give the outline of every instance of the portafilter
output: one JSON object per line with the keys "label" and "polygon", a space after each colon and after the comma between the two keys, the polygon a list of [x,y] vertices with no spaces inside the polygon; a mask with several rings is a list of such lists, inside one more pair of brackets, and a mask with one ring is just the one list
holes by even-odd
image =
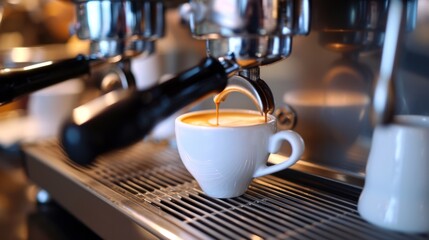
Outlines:
{"label": "portafilter", "polygon": [[[268,113],[274,111],[274,100],[270,89],[266,83],[259,78],[259,67],[286,58],[290,53],[293,35],[307,34],[309,30],[309,1],[303,0],[239,0],[235,1],[225,0],[194,0],[181,6],[182,14],[189,20],[190,28],[194,37],[207,41],[207,58],[203,59],[200,64],[182,72],[168,81],[148,89],[136,91],[114,91],[75,109],[72,118],[64,126],[62,131],[61,142],[66,152],[71,159],[81,164],[89,164],[98,156],[107,152],[130,145],[143,139],[157,123],[186,106],[212,94],[220,93],[226,89],[240,89],[240,92],[246,92],[258,106],[262,113]],[[222,94],[222,100],[227,96]]]}

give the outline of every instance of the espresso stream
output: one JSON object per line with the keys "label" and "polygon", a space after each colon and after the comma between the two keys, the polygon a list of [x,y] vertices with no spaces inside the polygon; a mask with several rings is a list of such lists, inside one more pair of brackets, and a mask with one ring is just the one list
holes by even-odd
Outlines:
{"label": "espresso stream", "polygon": [[[262,116],[262,111],[259,105],[257,100],[253,95],[241,88],[237,87],[231,87],[224,90],[213,98],[215,104],[216,110],[216,126],[219,126],[219,115],[220,103],[226,100],[227,97],[230,93],[235,92],[240,93],[248,97],[254,104],[256,108],[260,111]],[[264,120],[265,124],[268,120],[268,113],[264,112],[265,122]]]}
{"label": "espresso stream", "polygon": [[191,116],[182,119],[183,122],[194,125],[201,126],[215,127],[219,126],[226,127],[232,127],[249,126],[267,123],[268,119],[268,113],[261,114],[249,112],[238,111],[234,112],[235,111],[221,112],[220,109],[220,103],[225,100],[227,95],[232,92],[238,92],[243,94],[249,98],[254,101],[256,107],[258,107],[256,100],[252,99],[252,96],[248,93],[239,88],[229,89],[229,90],[226,94],[222,95],[223,92],[214,97],[214,101],[216,109],[216,112],[209,112]]}

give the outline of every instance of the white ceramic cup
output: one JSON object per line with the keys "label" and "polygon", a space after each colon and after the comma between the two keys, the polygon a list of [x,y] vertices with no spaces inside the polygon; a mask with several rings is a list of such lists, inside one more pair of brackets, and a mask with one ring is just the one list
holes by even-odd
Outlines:
{"label": "white ceramic cup", "polygon": [[[215,110],[204,110],[187,113],[178,117],[175,122],[175,128],[178,150],[181,158],[187,170],[191,173],[205,193],[211,197],[222,198],[230,198],[242,195],[248,188],[253,178],[259,177],[286,169],[296,163],[300,158],[304,150],[304,143],[300,135],[292,131],[281,131],[276,133],[276,119],[273,115],[268,115],[268,121],[256,125],[246,126],[227,127],[223,126],[200,126],[182,122],[187,117],[208,113],[206,112],[215,113]],[[280,148],[283,141],[287,141],[291,146],[292,152],[289,158],[282,162],[271,166],[267,166],[267,160],[270,153],[276,153]],[[223,112],[249,112],[258,115],[259,112],[247,110],[229,109],[221,110],[221,120]]]}
{"label": "white ceramic cup", "polygon": [[366,174],[365,185],[360,197],[358,204],[358,210],[361,216],[369,222],[384,228],[411,233],[418,233],[429,232],[429,116],[405,115],[396,116],[393,123],[385,126],[377,126],[374,131],[372,144],[366,169]]}

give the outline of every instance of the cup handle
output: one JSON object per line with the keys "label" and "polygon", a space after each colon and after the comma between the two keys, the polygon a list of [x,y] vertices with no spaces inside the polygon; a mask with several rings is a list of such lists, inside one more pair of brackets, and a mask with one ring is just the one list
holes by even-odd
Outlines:
{"label": "cup handle", "polygon": [[282,131],[276,133],[270,137],[268,145],[268,151],[271,153],[277,153],[280,149],[282,141],[287,141],[290,143],[292,151],[289,159],[285,158],[285,160],[278,164],[273,165],[269,166],[264,165],[259,168],[255,173],[253,177],[255,178],[270,174],[283,170],[291,166],[297,162],[300,158],[304,151],[305,146],[303,140],[299,134],[295,132],[290,130]]}

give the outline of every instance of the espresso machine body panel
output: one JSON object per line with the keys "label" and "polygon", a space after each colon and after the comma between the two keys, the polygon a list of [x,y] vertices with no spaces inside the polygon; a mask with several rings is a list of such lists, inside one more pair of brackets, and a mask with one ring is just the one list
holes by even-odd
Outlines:
{"label": "espresso machine body panel", "polygon": [[[311,1],[311,27],[308,35],[294,35],[291,47],[291,54],[283,60],[261,67],[261,77],[265,79],[273,92],[278,118],[288,118],[283,122],[279,121],[278,129],[293,129],[302,135],[306,145],[303,161],[318,174],[325,174],[320,169],[333,170],[333,174],[327,173],[327,177],[340,180],[352,176],[364,180],[366,163],[370,149],[374,123],[372,119],[373,113],[373,100],[374,88],[380,73],[382,55],[386,34],[386,26],[390,1]],[[423,79],[428,77],[422,71],[423,67],[417,67],[422,60],[427,58],[428,44],[422,44],[422,32],[427,32],[427,11],[417,7],[423,1],[405,1],[404,8],[403,39],[398,49],[398,64],[395,71],[395,114],[428,114],[422,105],[418,103],[417,98],[424,99],[421,92],[429,86]],[[221,107],[243,107],[254,108],[253,104],[244,96],[231,96]],[[209,100],[201,106],[208,109],[214,104]],[[289,155],[291,150],[286,146],[281,154]],[[421,52],[418,57],[414,54],[418,45]],[[412,92],[420,94],[414,96]],[[410,101],[416,103],[411,106]],[[415,66],[412,71],[410,66]]]}

